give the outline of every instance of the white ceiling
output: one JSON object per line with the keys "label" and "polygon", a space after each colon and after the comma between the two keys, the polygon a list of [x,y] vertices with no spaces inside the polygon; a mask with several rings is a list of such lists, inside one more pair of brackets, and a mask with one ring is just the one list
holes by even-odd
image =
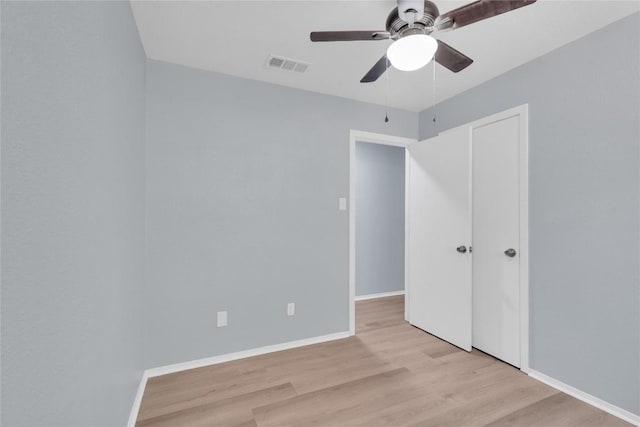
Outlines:
{"label": "white ceiling", "polygon": [[[374,83],[362,84],[358,81],[385,52],[390,41],[374,41],[315,43],[309,41],[309,31],[331,30],[384,29],[387,14],[397,3],[393,1],[179,1],[132,1],[132,8],[146,53],[149,58],[271,83],[373,103],[383,104],[414,111],[420,111],[434,104],[431,64],[419,71],[404,72],[393,69],[389,74],[389,92],[387,101],[385,76]],[[436,66],[436,100],[440,101],[455,95],[639,10],[640,1],[583,1],[540,0],[532,5],[449,32],[435,35],[476,61],[468,68],[457,74],[452,73],[440,66]],[[304,74],[266,68],[265,64],[269,53],[312,63]],[[469,2],[436,0],[441,13]]]}

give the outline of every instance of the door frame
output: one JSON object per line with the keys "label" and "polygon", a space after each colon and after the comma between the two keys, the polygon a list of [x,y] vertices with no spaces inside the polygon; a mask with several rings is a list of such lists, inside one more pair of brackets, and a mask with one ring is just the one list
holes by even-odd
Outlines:
{"label": "door frame", "polygon": [[[355,225],[356,219],[356,161],[355,154],[356,142],[362,142],[401,147],[405,149],[405,159],[406,157],[406,149],[409,145],[418,141],[417,139],[396,136],[351,129],[349,136],[349,336],[355,335],[355,306],[356,266],[355,264],[356,258]],[[407,166],[405,162],[405,279],[404,283],[405,293],[405,297],[407,294],[407,261],[406,261],[408,225],[406,221],[407,211],[406,212],[407,202],[406,180]],[[406,302],[405,305],[405,318],[407,307]]]}

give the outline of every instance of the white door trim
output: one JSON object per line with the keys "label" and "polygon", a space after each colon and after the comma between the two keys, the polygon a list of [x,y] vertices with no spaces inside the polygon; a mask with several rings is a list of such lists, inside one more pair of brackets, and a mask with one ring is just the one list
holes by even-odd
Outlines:
{"label": "white door trim", "polygon": [[[356,197],[356,172],[355,145],[357,141],[371,143],[400,147],[405,148],[412,143],[417,142],[417,139],[408,138],[369,132],[351,129],[349,139],[349,335],[355,335],[355,254],[356,249],[355,238],[355,213],[356,208],[355,203]],[[407,241],[406,236],[408,232],[407,223],[405,220],[405,254],[407,253]],[[407,265],[405,256],[405,293],[407,289]],[[408,202],[405,198],[405,207]]]}

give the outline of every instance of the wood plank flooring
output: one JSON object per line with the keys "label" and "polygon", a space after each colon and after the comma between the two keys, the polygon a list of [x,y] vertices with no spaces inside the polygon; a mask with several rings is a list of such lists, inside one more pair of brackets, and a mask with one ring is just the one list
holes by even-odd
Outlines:
{"label": "wood plank flooring", "polygon": [[495,427],[518,426],[563,427],[601,426],[612,427],[629,425],[621,420],[530,378],[518,370],[479,351],[468,353],[407,324],[403,319],[404,307],[403,296],[356,302],[356,336],[349,338],[151,378],[147,384],[136,426],[252,426],[256,427],[287,426],[488,426]]}

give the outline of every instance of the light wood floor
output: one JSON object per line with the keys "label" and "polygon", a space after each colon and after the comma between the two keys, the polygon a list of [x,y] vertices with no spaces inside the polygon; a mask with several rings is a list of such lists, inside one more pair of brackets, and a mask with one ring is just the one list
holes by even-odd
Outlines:
{"label": "light wood floor", "polygon": [[149,379],[140,410],[137,426],[416,426],[539,426],[549,427],[572,426],[625,426],[629,424],[528,377],[512,367],[478,351],[467,353],[406,323],[403,319],[403,297],[390,297],[356,303],[357,335],[349,338],[196,369]]}

